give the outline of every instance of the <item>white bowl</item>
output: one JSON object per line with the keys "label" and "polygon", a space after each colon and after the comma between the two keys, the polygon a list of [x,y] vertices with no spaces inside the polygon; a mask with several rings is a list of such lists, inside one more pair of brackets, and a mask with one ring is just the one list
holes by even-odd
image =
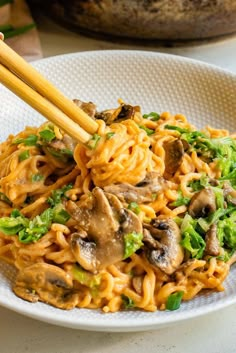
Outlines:
{"label": "white bowl", "polygon": [[[35,65],[41,72],[58,86],[69,97],[97,103],[99,109],[117,107],[117,99],[121,98],[128,103],[141,106],[144,112],[155,111],[159,112],[166,111],[185,114],[191,122],[199,127],[210,125],[220,128],[226,128],[232,131],[236,128],[235,120],[236,110],[236,75],[213,66],[180,57],[149,52],[127,51],[99,51],[65,55],[38,61]],[[230,273],[225,282],[225,292],[201,294],[191,301],[183,303],[179,310],[171,312],[159,312],[151,313],[139,311],[125,311],[111,314],[105,314],[98,310],[76,309],[69,311],[64,311],[42,303],[33,304],[22,300],[14,295],[11,289],[11,284],[15,273],[10,266],[0,263],[0,305],[4,306],[22,314],[47,322],[68,327],[98,331],[137,331],[157,328],[176,323],[182,320],[204,315],[227,306],[236,302],[236,267],[231,269]],[[2,142],[11,133],[15,133],[23,129],[25,125],[39,125],[43,119],[35,112],[6,89],[0,85],[0,134]]]}

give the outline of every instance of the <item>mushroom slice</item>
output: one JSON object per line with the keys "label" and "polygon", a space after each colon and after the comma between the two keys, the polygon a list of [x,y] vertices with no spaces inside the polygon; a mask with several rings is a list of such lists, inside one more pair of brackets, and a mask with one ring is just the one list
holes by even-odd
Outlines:
{"label": "mushroom slice", "polygon": [[164,189],[168,187],[168,182],[167,182],[155,172],[151,172],[147,174],[146,178],[139,183],[134,186],[128,183],[113,184],[108,186],[104,187],[105,192],[111,193],[115,195],[123,202],[128,202],[126,203],[134,202],[138,203],[153,202],[153,195]]}
{"label": "mushroom slice", "polygon": [[205,217],[210,213],[216,211],[216,204],[215,195],[214,191],[210,188],[206,188],[196,193],[192,198],[190,202],[188,210],[190,215],[194,218]]}
{"label": "mushroom slice", "polygon": [[127,234],[135,231],[137,233],[142,233],[142,225],[139,219],[131,210],[122,208],[120,211],[120,230],[118,230],[124,234]]}
{"label": "mushroom slice", "polygon": [[77,261],[85,270],[90,271],[94,271],[96,268],[96,260],[97,262],[96,255],[96,244],[93,242],[89,242],[83,239],[83,235],[82,238],[80,233],[73,233],[71,237],[71,244],[70,242],[71,249]]}
{"label": "mushroom slice", "polygon": [[118,210],[113,210],[105,194],[101,188],[95,187],[92,192],[91,196],[81,203],[77,205],[72,201],[68,201],[66,207],[67,211],[71,214],[71,217],[75,219],[83,230],[87,232],[90,238],[96,241],[103,239],[107,239],[107,235],[118,231],[119,227],[119,223]]}
{"label": "mushroom slice", "polygon": [[94,272],[106,266],[122,260],[124,256],[124,235],[130,232],[142,233],[142,225],[140,220],[132,211],[123,209],[122,204],[116,196],[109,193],[104,193],[102,189],[95,186],[88,201],[85,200],[81,203],[76,204],[68,200],[66,209],[77,222],[77,226],[83,230],[87,235],[86,239],[80,232],[72,234],[70,245],[77,262],[85,269]]}
{"label": "mushroom slice", "polygon": [[78,99],[75,99],[72,101],[86,113],[91,117],[94,118],[96,113],[96,105],[94,103],[90,102],[84,102]]}
{"label": "mushroom slice", "polygon": [[182,262],[184,257],[184,253],[182,248],[180,244],[181,236],[179,228],[175,222],[169,218],[167,219],[163,220],[156,219],[152,220],[151,224],[145,224],[144,227],[145,228],[144,237],[143,241],[146,246],[145,253],[147,258],[151,264],[157,267],[170,276],[179,266]]}
{"label": "mushroom slice", "polygon": [[106,110],[96,114],[96,118],[104,120],[108,126],[114,122],[120,122],[127,119],[132,119],[134,116],[136,112],[140,112],[140,107],[138,106],[133,106],[126,104],[121,104],[118,108],[114,109]]}
{"label": "mushroom slice", "polygon": [[75,307],[77,303],[77,295],[73,291],[73,284],[72,277],[62,269],[56,266],[50,264],[44,263],[37,263],[22,269],[24,270],[20,271],[16,279],[15,285],[13,289],[16,295],[26,300],[33,302],[40,300],[62,309],[71,309]]}
{"label": "mushroom slice", "polygon": [[225,181],[223,185],[223,193],[226,200],[234,205],[236,205],[236,190],[232,187],[230,182],[229,181]]}
{"label": "mushroom slice", "polygon": [[165,142],[163,146],[165,151],[165,168],[164,177],[168,179],[172,177],[175,174],[182,162],[182,159],[184,155],[184,148],[183,143],[180,139],[176,139],[172,141]]}
{"label": "mushroom slice", "polygon": [[220,253],[220,245],[219,240],[217,237],[217,226],[216,224],[212,224],[206,234],[205,239],[206,243],[205,254],[213,256],[218,256]]}

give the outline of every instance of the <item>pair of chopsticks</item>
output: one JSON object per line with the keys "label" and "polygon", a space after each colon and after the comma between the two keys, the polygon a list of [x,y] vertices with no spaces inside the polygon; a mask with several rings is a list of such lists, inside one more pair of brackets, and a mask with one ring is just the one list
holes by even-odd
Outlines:
{"label": "pair of chopsticks", "polygon": [[13,50],[0,39],[0,82],[4,85],[33,108],[68,134],[80,142],[85,143],[89,141],[98,128],[97,123],[72,101],[66,97],[51,83],[38,72],[34,67],[29,64]]}

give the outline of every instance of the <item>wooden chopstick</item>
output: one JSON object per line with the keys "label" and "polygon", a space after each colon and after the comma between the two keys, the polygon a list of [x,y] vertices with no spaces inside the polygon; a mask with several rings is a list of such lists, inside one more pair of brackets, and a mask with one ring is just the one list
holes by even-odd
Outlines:
{"label": "wooden chopstick", "polygon": [[56,125],[61,128],[71,136],[83,143],[87,143],[92,136],[82,129],[78,124],[73,121],[59,109],[22,81],[4,66],[0,63],[0,81],[9,89],[18,96],[48,119]]}
{"label": "wooden chopstick", "polygon": [[[98,130],[98,125],[95,120],[90,117],[80,108],[73,103],[70,99],[66,97],[51,83],[38,72],[34,67],[29,64],[13,50],[8,46],[0,39],[0,63],[10,70],[26,83],[34,89],[63,112],[71,119],[75,122],[79,124],[87,133],[93,134]],[[50,120],[52,119],[49,116],[46,117]],[[0,82],[2,82],[1,75],[0,77]]]}

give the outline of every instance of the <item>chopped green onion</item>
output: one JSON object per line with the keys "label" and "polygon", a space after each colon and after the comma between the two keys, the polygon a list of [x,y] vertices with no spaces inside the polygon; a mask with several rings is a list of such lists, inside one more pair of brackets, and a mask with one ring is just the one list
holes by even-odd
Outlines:
{"label": "chopped green onion", "polygon": [[129,257],[134,253],[143,245],[142,241],[143,237],[143,234],[142,233],[132,232],[124,235],[124,239],[125,247],[123,260]]}
{"label": "chopped green onion", "polygon": [[183,205],[187,205],[189,204],[191,199],[187,197],[183,197],[182,191],[180,190],[179,189],[178,194],[177,200],[171,203],[170,202],[170,206],[174,207],[178,207]]}
{"label": "chopped green onion", "polygon": [[10,215],[10,217],[16,218],[22,216],[21,212],[17,209],[13,209],[13,210]]}
{"label": "chopped green onion", "polygon": [[146,127],[142,125],[138,126],[141,127],[139,128],[145,131],[146,131],[147,135],[149,136],[155,133],[155,131]]}
{"label": "chopped green onion", "polygon": [[72,267],[72,274],[75,280],[79,282],[81,284],[90,288],[98,287],[101,283],[101,275],[99,274],[95,275],[85,270],[77,264]]}
{"label": "chopped green onion", "polygon": [[6,39],[10,38],[14,36],[20,35],[36,27],[35,23],[32,23],[21,27],[15,28],[6,32],[4,32],[4,38]]}
{"label": "chopped green onion", "polygon": [[192,188],[193,191],[199,191],[203,189],[204,188],[209,185],[209,181],[208,183],[209,178],[205,175],[207,174],[203,174],[199,180],[192,180],[191,183],[190,181],[188,186]]}
{"label": "chopped green onion", "polygon": [[30,156],[29,150],[27,150],[23,151],[23,152],[19,154],[19,160],[20,162],[25,160],[29,158]]}
{"label": "chopped green onion", "polygon": [[136,214],[138,215],[141,211],[139,206],[136,202],[132,202],[128,205],[128,209],[132,211]]}
{"label": "chopped green onion", "polygon": [[12,3],[13,3],[13,0],[0,0],[0,7],[1,7],[7,4]]}
{"label": "chopped green onion", "polygon": [[42,140],[48,143],[49,142],[51,142],[56,136],[54,131],[47,129],[40,131],[39,133]]}
{"label": "chopped green onion", "polygon": [[63,148],[65,149],[61,149],[60,152],[65,155],[72,156],[73,156],[73,151],[67,148]]}
{"label": "chopped green onion", "polygon": [[0,28],[0,32],[4,33],[13,29],[12,25],[7,24],[5,25],[1,25]]}
{"label": "chopped green onion", "polygon": [[95,149],[98,143],[101,138],[101,136],[97,134],[94,134],[90,140],[88,141],[87,146],[87,147],[91,149]]}
{"label": "chopped green onion", "polygon": [[60,189],[53,190],[50,197],[47,199],[47,203],[52,207],[53,207],[61,203],[62,199],[67,199],[66,192],[71,189],[72,189],[73,185],[71,184],[67,184],[69,185],[66,185]]}
{"label": "chopped green onion", "polygon": [[182,128],[178,126],[170,125],[166,124],[168,125],[165,125],[165,129],[178,131],[180,134],[181,132],[181,134],[190,132],[188,129]]}
{"label": "chopped green onion", "polygon": [[106,139],[108,140],[112,138],[115,134],[115,132],[108,132],[106,135]]}
{"label": "chopped green onion", "polygon": [[153,121],[158,121],[160,119],[160,115],[159,114],[155,112],[152,112],[148,114],[144,114],[143,117],[145,119],[147,119]]}
{"label": "chopped green onion", "polygon": [[123,304],[124,309],[130,309],[135,307],[135,303],[134,303],[133,299],[132,299],[129,297],[123,294],[121,296]]}
{"label": "chopped green onion", "polygon": [[33,176],[31,178],[32,182],[38,182],[44,179],[44,176],[38,173],[38,174],[31,175]]}
{"label": "chopped green onion", "polygon": [[25,138],[21,138],[17,139],[12,142],[14,144],[19,144],[23,143],[26,146],[35,146],[37,144],[38,138],[36,135],[32,134],[29,135]]}
{"label": "chopped green onion", "polygon": [[62,204],[61,204],[54,208],[53,221],[53,222],[57,223],[64,224],[70,219],[70,216],[67,211],[63,208]]}
{"label": "chopped green onion", "polygon": [[178,292],[171,294],[168,296],[166,304],[166,309],[171,311],[179,309],[181,304],[182,299],[184,292],[182,291],[178,291]]}

